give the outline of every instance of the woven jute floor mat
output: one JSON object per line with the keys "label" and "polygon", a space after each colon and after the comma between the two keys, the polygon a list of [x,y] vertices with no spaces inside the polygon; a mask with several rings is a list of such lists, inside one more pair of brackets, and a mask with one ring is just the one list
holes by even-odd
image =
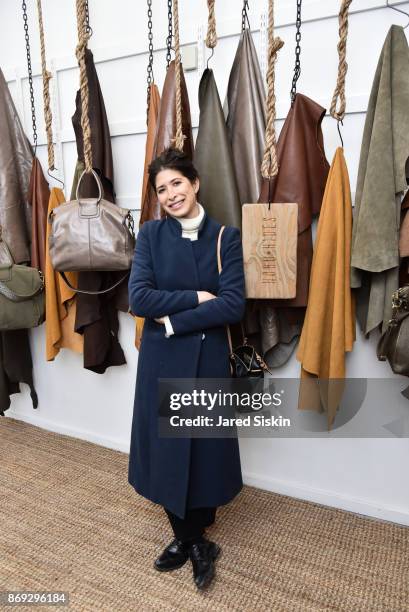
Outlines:
{"label": "woven jute floor mat", "polygon": [[[128,456],[84,441],[46,431],[8,417],[0,418],[0,590],[65,591],[70,595],[70,610],[81,611],[217,611],[377,611],[381,612],[409,611],[409,528],[368,518],[246,486],[233,502],[218,510],[216,522],[206,533],[222,546],[222,554],[216,563],[216,579],[205,592],[198,591],[193,582],[190,560],[180,570],[161,574],[153,568],[153,561],[173,537],[163,509],[139,496],[127,482]],[[34,610],[26,605],[17,610]]]}

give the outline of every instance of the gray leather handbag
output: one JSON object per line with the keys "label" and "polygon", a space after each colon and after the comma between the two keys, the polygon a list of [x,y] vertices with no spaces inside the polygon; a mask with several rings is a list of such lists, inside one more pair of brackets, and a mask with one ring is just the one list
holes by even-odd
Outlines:
{"label": "gray leather handbag", "polygon": [[44,321],[45,313],[44,282],[42,273],[38,269],[23,265],[15,264],[8,247],[1,237],[1,225],[0,227],[0,331],[27,329],[38,326]]}
{"label": "gray leather handbag", "polygon": [[49,237],[49,249],[50,257],[54,270],[61,272],[70,271],[113,271],[130,270],[132,262],[135,243],[132,215],[129,210],[118,206],[104,199],[102,184],[97,174],[93,169],[92,173],[98,185],[98,198],[81,198],[79,194],[81,183],[85,170],[78,181],[75,200],[62,204],[51,211],[49,221],[52,225]]}

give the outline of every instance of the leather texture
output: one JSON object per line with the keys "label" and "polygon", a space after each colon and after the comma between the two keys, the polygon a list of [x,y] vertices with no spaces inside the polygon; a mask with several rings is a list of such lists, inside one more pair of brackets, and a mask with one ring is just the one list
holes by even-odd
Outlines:
{"label": "leather texture", "polygon": [[[352,207],[350,186],[348,172],[342,148],[338,148],[333,159],[324,195],[317,231],[311,273],[308,305],[296,358],[301,362],[301,378],[298,408],[325,412],[327,416],[328,428],[332,427],[342,397],[343,389],[342,381],[345,377],[345,353],[352,351],[355,338],[355,316],[354,301],[350,285],[350,262],[352,231]],[[317,384],[308,384],[313,380]]]}
{"label": "leather texture", "polygon": [[48,184],[44,176],[41,165],[37,157],[33,158],[32,168],[30,180],[28,200],[31,206],[32,214],[32,230],[31,253],[31,265],[45,273],[45,266],[46,236],[47,230],[47,214],[50,192]]}
{"label": "leather texture", "polygon": [[207,538],[202,538],[202,539],[192,544],[189,549],[189,554],[192,564],[194,582],[199,589],[202,589],[210,585],[215,575],[215,561],[221,552],[221,547],[217,544],[206,539]]}
{"label": "leather texture", "polygon": [[98,198],[83,198],[79,196],[82,181],[87,174],[83,173],[77,187],[78,200],[72,201],[54,208],[50,214],[51,231],[49,237],[49,251],[53,268],[57,271],[106,271],[127,270],[131,268],[135,241],[128,228],[127,224],[128,210],[111,203],[102,197],[102,186],[98,175],[94,172],[94,178],[101,187],[101,191]]}
{"label": "leather texture", "polygon": [[[314,215],[319,214],[330,167],[325,155],[321,125],[325,113],[325,109],[303,94],[297,94],[281,131],[277,144],[277,155],[279,166],[278,175],[271,180],[271,201],[280,203],[293,202],[298,203],[297,288],[295,298],[282,300],[271,300],[273,305],[283,307],[307,306],[308,290],[312,256],[312,241],[311,226]],[[263,179],[259,202],[268,202],[269,181]]]}
{"label": "leather texture", "polygon": [[[155,143],[155,137],[160,105],[160,96],[158,88],[154,82],[150,86],[150,93],[147,124],[147,133],[145,149],[145,158],[143,179],[141,201],[141,211],[139,225],[140,227],[145,220],[149,219],[149,211],[154,210],[157,202],[157,197],[155,191],[149,182],[148,169],[149,164],[152,162]],[[141,342],[144,321],[144,317],[135,317],[135,346],[139,351]]]}
{"label": "leather texture", "polygon": [[157,206],[157,198],[156,193],[149,182],[148,167],[154,158],[156,151],[155,141],[157,129],[159,113],[161,101],[158,87],[154,84],[150,84],[150,97],[147,124],[147,133],[145,149],[145,158],[141,199],[141,211],[139,225],[141,226],[143,222],[156,217],[151,217],[151,211],[155,211]]}
{"label": "leather texture", "polygon": [[406,163],[409,156],[409,132],[407,128],[409,121],[409,48],[403,27],[392,25],[386,37],[379,59],[373,82],[367,110],[359,163],[353,226],[351,284],[356,289],[357,307],[357,317],[362,331],[367,335],[381,325],[384,332],[391,315],[391,305],[390,296],[399,286],[399,232],[402,195],[407,186]]}
{"label": "leather texture", "polygon": [[30,249],[31,235],[31,208],[28,203],[28,190],[33,158],[33,152],[24,131],[2,72],[0,69],[0,183],[1,187],[0,202],[0,224],[3,229],[3,236],[9,247],[15,262],[19,264],[29,262],[31,257]]}
{"label": "leather texture", "polygon": [[[255,47],[250,29],[245,29],[241,35],[229,77],[227,93],[223,108],[226,119],[226,126],[232,152],[240,204],[257,202],[260,194],[261,184],[261,174],[260,170],[264,148],[266,123],[265,106],[266,100],[264,84]],[[254,316],[253,312],[255,307],[259,308],[259,302],[247,299],[243,325],[230,325],[233,345],[242,344],[244,340],[243,328],[247,337],[253,330],[252,344],[257,343],[257,349],[261,354],[260,334],[256,334],[259,330],[258,315]]]}
{"label": "leather texture", "polygon": [[154,567],[159,571],[171,571],[179,568],[183,566],[189,558],[188,545],[176,539],[174,539],[164,550],[160,556],[155,560]]}
{"label": "leather texture", "polygon": [[231,225],[241,229],[241,207],[231,149],[224,116],[214,75],[212,70],[206,69],[202,76],[199,87],[199,107],[200,111],[199,126],[194,156],[194,162],[200,177],[200,186],[199,199],[209,215],[223,225]]}
{"label": "leather texture", "polygon": [[261,174],[260,169],[264,148],[266,123],[265,108],[265,89],[256,51],[250,30],[246,28],[241,35],[229,78],[226,100],[224,104],[224,111],[226,118],[226,124],[232,151],[239,196],[241,204],[257,202],[259,197],[261,185]]}
{"label": "leather texture", "polygon": [[[153,159],[160,155],[164,150],[174,144],[173,140],[175,136],[176,128],[175,83],[175,68],[174,61],[172,61],[166,73],[165,81],[163,87],[156,127],[155,139],[152,156]],[[182,117],[182,130],[185,137],[184,144],[184,151],[192,160],[194,148],[191,121],[190,106],[186,84],[182,68],[180,81],[181,91]],[[156,197],[152,197],[144,208],[141,223],[150,220],[163,218],[165,215]]]}
{"label": "leather texture", "polygon": [[11,401],[10,396],[20,392],[20,382],[29,385],[33,408],[37,408],[38,404],[38,397],[34,387],[33,378],[33,368],[28,333],[27,329],[20,330],[6,331],[0,333],[0,415],[3,416],[5,412],[10,406]]}
{"label": "leather texture", "polygon": [[[4,237],[10,248],[14,261],[18,264],[30,262],[31,218],[31,209],[27,200],[27,194],[33,157],[32,149],[24,132],[2,72],[0,71],[0,137],[1,141],[0,154],[0,223]],[[26,383],[29,387],[34,409],[38,404],[38,398],[33,384],[32,361],[27,329],[0,332],[0,416],[10,407],[10,395],[20,392],[20,382]]]}
{"label": "leather texture", "polygon": [[2,240],[1,244],[0,277],[0,330],[5,331],[21,329],[28,329],[39,325],[44,321],[45,305],[43,280],[37,269],[24,265],[14,264],[13,260],[6,243]]}
{"label": "leather texture", "polygon": [[[49,254],[48,239],[51,227],[48,223],[47,229],[45,283],[46,289],[46,361],[54,360],[61,348],[67,348],[78,353],[83,353],[83,336],[74,332],[74,327],[76,308],[75,292],[70,290],[61,278],[60,274],[54,271]],[[65,198],[61,189],[53,188],[51,191],[48,208],[48,215],[56,207],[65,202]],[[65,272],[72,285],[76,286],[78,281],[78,273],[70,272]]]}
{"label": "leather texture", "polygon": [[245,345],[234,348],[234,349],[230,356],[230,360],[232,367],[232,376],[236,378],[250,377],[261,378],[264,376],[264,371],[260,363],[259,357],[253,346]]}
{"label": "leather texture", "polygon": [[[119,323],[117,309],[127,312],[129,308],[127,286],[126,282],[108,294],[99,296],[78,294],[76,298],[76,308],[75,331],[84,335],[84,367],[98,373],[104,373],[107,367],[127,363],[118,339]],[[101,179],[106,201],[115,202],[112,153],[109,128],[103,97],[91,51],[86,50],[86,68],[89,86],[89,114],[92,139],[93,167],[98,173]],[[117,272],[94,272],[79,272],[78,277],[78,286],[79,290],[98,291],[108,288],[123,275],[123,271]],[[83,155],[81,117],[81,98],[78,90],[76,100],[76,111],[72,119],[77,142],[78,155],[79,159],[74,179],[72,192],[75,194],[80,167],[83,163]],[[81,192],[83,197],[90,198],[97,197],[98,189],[94,179],[85,180]]]}
{"label": "leather texture", "polygon": [[[246,322],[250,328],[249,336],[251,341],[261,335],[260,343],[264,359],[270,367],[279,367],[287,361],[294,349],[297,339],[301,331],[308,299],[308,294],[313,251],[311,224],[314,215],[319,213],[329,170],[329,165],[325,155],[321,125],[325,113],[325,109],[303,94],[298,93],[286,119],[277,142],[278,174],[271,182],[271,200],[277,203],[294,202],[298,203],[297,279],[296,286],[296,297],[292,299],[253,301],[252,320]],[[268,203],[269,181],[263,180],[259,201]]]}
{"label": "leather texture", "polygon": [[[109,126],[104,102],[91,50],[86,49],[85,55],[86,69],[89,88],[89,115],[91,131],[92,163],[95,170],[99,173],[102,182],[105,198],[114,203],[115,197],[113,182],[114,173]],[[76,95],[76,109],[72,119],[73,126],[76,138],[78,160],[84,163],[83,144],[83,137],[81,125],[81,100],[80,89]],[[85,175],[81,191],[88,197],[97,197],[98,189],[92,176]],[[70,199],[75,199],[72,193]]]}
{"label": "leather texture", "polygon": [[397,289],[392,296],[392,316],[385,330],[378,341],[377,348],[377,355],[379,360],[383,361],[388,360],[392,371],[396,374],[409,376],[409,285]]}

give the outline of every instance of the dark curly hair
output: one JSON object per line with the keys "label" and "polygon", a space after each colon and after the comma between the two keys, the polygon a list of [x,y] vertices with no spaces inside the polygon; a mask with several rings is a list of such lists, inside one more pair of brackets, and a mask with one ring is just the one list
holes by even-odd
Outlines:
{"label": "dark curly hair", "polygon": [[192,184],[199,176],[198,172],[190,158],[183,152],[181,150],[169,147],[149,165],[148,169],[149,177],[149,181],[155,191],[156,191],[156,177],[159,172],[166,169],[171,169],[179,171],[184,176],[189,179]]}

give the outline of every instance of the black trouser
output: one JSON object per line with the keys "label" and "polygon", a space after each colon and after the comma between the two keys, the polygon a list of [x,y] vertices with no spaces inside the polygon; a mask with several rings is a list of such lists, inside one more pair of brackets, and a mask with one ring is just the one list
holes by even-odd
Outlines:
{"label": "black trouser", "polygon": [[216,507],[207,507],[203,508],[195,508],[186,510],[185,519],[182,519],[165,508],[164,509],[168,517],[175,536],[178,540],[183,541],[192,540],[200,537],[204,532],[205,528],[214,523],[217,509]]}

